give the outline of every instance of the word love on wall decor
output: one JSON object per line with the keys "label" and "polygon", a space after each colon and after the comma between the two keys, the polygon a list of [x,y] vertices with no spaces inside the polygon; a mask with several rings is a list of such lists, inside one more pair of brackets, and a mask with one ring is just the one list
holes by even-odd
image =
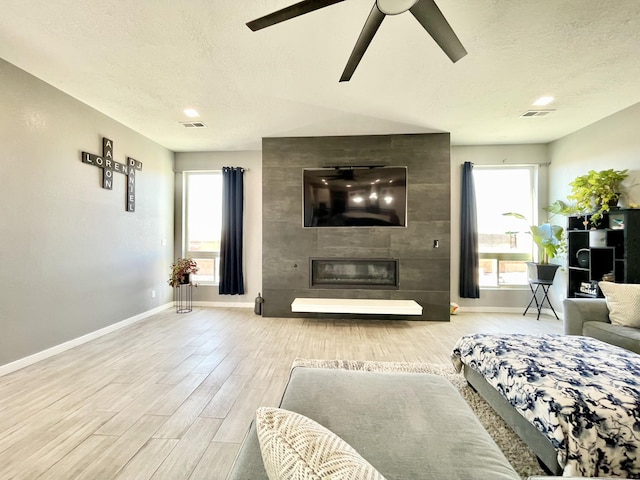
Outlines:
{"label": "word love on wall decor", "polygon": [[102,157],[82,151],[82,162],[88,164],[96,166],[103,170],[103,175],[102,188],[111,190],[113,182],[113,172],[117,172],[127,176],[127,185],[126,210],[130,212],[135,212],[135,182],[136,170],[141,170],[143,163],[127,156],[127,164],[118,163],[113,160],[113,141],[103,136],[103,150]]}

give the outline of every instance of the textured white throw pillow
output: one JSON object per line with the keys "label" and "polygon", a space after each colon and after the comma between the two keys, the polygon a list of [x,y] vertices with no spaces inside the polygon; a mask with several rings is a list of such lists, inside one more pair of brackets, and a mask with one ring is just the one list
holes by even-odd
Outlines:
{"label": "textured white throw pillow", "polygon": [[640,328],[640,284],[623,284],[608,282],[599,282],[599,286],[605,296],[606,301],[609,311],[609,318],[612,324]]}
{"label": "textured white throw pillow", "polygon": [[266,407],[261,407],[256,412],[256,428],[264,465],[270,480],[381,480],[385,480],[383,476],[342,439],[316,422],[302,415],[282,409]]}

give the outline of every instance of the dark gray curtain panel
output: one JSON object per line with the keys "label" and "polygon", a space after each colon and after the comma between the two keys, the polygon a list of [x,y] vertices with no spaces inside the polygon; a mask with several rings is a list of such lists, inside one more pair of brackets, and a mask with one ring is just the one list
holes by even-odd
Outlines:
{"label": "dark gray curtain panel", "polygon": [[476,198],[473,177],[473,164],[470,162],[465,162],[463,166],[461,200],[461,234],[460,257],[460,275],[459,294],[461,298],[480,298],[479,281],[478,231],[477,226]]}
{"label": "dark gray curtain panel", "polygon": [[244,169],[237,167],[223,167],[222,174],[223,185],[222,192],[222,217],[220,255],[220,273],[219,294],[226,295],[244,294],[243,266],[242,262],[243,252],[243,179]]}

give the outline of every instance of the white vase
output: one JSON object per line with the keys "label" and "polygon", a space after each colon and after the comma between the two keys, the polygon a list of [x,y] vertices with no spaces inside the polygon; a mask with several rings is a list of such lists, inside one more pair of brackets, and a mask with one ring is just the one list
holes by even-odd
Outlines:
{"label": "white vase", "polygon": [[607,246],[606,240],[607,240],[606,236],[607,232],[603,229],[594,229],[589,231],[589,245],[591,248],[596,247],[603,247]]}

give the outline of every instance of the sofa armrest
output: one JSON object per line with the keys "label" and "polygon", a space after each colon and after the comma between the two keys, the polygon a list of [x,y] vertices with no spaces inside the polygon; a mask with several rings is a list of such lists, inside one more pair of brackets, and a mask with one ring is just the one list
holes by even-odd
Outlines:
{"label": "sofa armrest", "polygon": [[568,298],[563,301],[564,311],[564,333],[568,335],[583,335],[583,324],[588,321],[596,321],[609,323],[609,313],[605,299]]}

